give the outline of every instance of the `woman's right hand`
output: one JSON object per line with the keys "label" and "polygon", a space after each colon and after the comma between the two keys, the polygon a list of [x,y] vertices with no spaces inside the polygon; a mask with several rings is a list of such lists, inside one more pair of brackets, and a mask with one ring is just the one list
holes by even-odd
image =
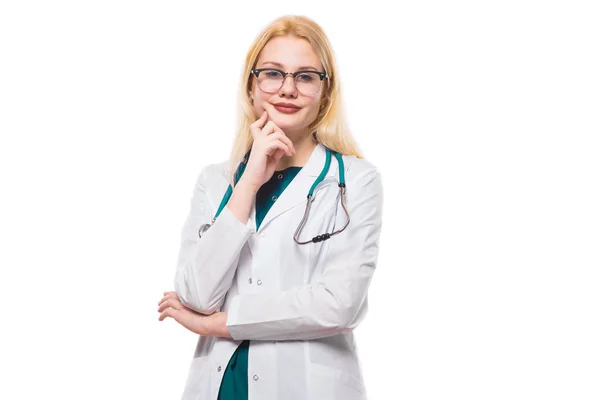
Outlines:
{"label": "woman's right hand", "polygon": [[269,120],[267,111],[264,111],[263,115],[256,121],[250,125],[250,130],[253,137],[253,143],[251,153],[245,169],[241,179],[257,191],[265,183],[271,178],[281,157],[285,155],[292,156],[296,151],[292,142],[278,126],[273,121]]}

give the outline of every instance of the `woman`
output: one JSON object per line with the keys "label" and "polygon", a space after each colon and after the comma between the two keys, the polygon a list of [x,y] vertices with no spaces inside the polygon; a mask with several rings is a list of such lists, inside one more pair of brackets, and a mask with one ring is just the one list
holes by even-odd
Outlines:
{"label": "woman", "polygon": [[[160,321],[169,316],[199,336],[182,398],[195,400],[358,399],[367,398],[352,330],[363,320],[367,311],[367,291],[377,262],[383,200],[381,176],[377,168],[360,155],[352,138],[344,127],[338,75],[331,47],[322,29],[307,17],[287,16],[274,21],[258,36],[247,55],[241,81],[241,111],[239,131],[228,163],[207,165],[200,173],[192,196],[190,213],[184,225],[175,279],[175,291],[165,293],[159,304]],[[341,175],[336,156],[327,164],[328,148],[341,155],[343,171]],[[319,181],[310,200],[306,198],[315,181]],[[341,177],[345,178],[346,187],[337,185]],[[304,221],[307,201],[311,206]],[[223,197],[229,187],[230,198]]]}

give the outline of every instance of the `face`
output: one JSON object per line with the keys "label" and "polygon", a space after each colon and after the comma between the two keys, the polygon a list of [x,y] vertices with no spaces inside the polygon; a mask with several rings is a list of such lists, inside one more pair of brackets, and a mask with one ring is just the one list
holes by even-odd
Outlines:
{"label": "face", "polygon": [[[258,87],[256,75],[252,75],[252,90],[249,94],[254,101],[253,107],[257,119],[266,110],[270,119],[293,140],[309,134],[307,130],[309,124],[313,122],[317,117],[322,96],[326,88],[326,78],[322,81],[319,89],[314,95],[305,95],[297,90],[293,77],[289,75],[284,79],[283,86],[277,91],[273,93],[266,93]],[[308,41],[293,37],[277,37],[270,40],[263,49],[258,58],[255,68],[276,68],[286,72],[294,72],[298,70],[315,70],[324,72],[319,58]],[[283,110],[277,110],[275,103],[291,103],[301,108],[297,112],[287,113]]]}

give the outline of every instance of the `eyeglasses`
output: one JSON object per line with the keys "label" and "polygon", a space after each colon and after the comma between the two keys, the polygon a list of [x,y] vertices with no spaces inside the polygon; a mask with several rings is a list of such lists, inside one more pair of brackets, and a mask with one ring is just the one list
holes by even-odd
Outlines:
{"label": "eyeglasses", "polygon": [[273,68],[263,68],[259,69],[252,69],[251,73],[257,77],[257,82],[260,89],[267,93],[274,93],[279,91],[283,85],[286,76],[291,74],[294,79],[296,89],[303,94],[309,96],[316,94],[320,89],[322,80],[328,78],[327,74],[323,72],[311,70],[302,70],[292,73]]}

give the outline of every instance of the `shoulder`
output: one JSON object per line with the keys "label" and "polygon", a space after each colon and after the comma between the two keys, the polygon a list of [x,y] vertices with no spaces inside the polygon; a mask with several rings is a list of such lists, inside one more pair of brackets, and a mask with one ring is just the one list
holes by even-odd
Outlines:
{"label": "shoulder", "polygon": [[381,174],[378,167],[372,162],[366,159],[362,159],[352,155],[344,155],[342,156],[345,166],[345,178],[347,182],[357,182],[357,183],[370,181],[374,179],[381,180]]}
{"label": "shoulder", "polygon": [[353,156],[343,156],[344,163],[348,165],[345,166],[346,197],[350,207],[354,206],[363,207],[380,212],[383,206],[383,200],[384,192],[382,176],[378,167],[372,162],[366,159],[362,159],[352,155]]}
{"label": "shoulder", "polygon": [[[366,159],[362,159],[355,156],[343,156],[345,167],[345,180],[346,184],[345,199],[345,207],[350,214],[350,219],[355,222],[354,226],[362,227],[370,225],[375,227],[379,224],[382,217],[384,191],[381,174],[378,167],[372,162]],[[340,213],[340,218],[343,218],[344,213]]]}
{"label": "shoulder", "polygon": [[202,167],[196,181],[196,186],[215,187],[219,187],[228,184],[228,161],[226,160],[220,162],[207,164]]}

